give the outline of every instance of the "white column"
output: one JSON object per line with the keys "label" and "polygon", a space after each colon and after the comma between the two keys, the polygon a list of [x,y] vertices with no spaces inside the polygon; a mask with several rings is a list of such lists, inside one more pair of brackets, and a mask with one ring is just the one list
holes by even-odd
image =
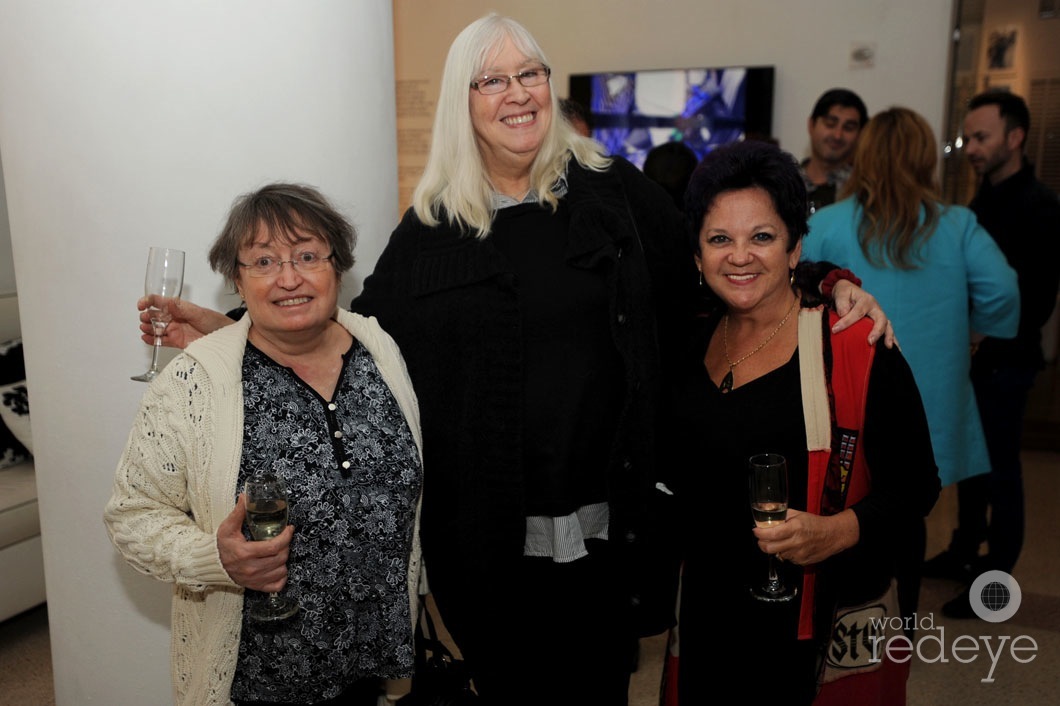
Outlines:
{"label": "white column", "polygon": [[146,368],[149,350],[138,340],[135,301],[142,291],[148,245],[180,247],[187,250],[186,297],[218,308],[234,303],[206,262],[206,253],[235,196],[275,180],[305,182],[320,187],[361,229],[356,277],[348,277],[346,302],[370,269],[397,218],[391,2],[383,0],[227,0],[221,3],[204,0],[6,0],[0,4],[0,146],[27,362],[58,706],[163,704],[171,701],[168,636],[170,587],[128,569],[106,538],[101,519],[116,464],[144,387],[128,378]]}

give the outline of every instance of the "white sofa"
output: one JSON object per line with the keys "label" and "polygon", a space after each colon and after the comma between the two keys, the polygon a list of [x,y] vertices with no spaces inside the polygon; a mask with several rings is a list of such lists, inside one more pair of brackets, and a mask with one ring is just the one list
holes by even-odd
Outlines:
{"label": "white sofa", "polygon": [[32,461],[26,461],[14,466],[0,470],[0,621],[45,602],[45,584],[34,466]]}
{"label": "white sofa", "polygon": [[[0,621],[45,602],[45,585],[34,464],[32,458],[0,470]],[[12,296],[0,296],[0,342],[20,337],[17,297]]]}

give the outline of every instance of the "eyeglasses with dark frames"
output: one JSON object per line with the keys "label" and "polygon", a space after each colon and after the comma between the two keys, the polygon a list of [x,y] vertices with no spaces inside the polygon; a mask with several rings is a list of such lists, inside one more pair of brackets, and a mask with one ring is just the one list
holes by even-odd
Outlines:
{"label": "eyeglasses with dark frames", "polygon": [[548,66],[542,65],[538,67],[527,68],[518,73],[509,75],[501,75],[487,74],[470,83],[470,87],[477,90],[484,95],[491,95],[504,92],[509,87],[511,80],[515,79],[524,87],[533,87],[545,84],[549,79],[551,70]]}
{"label": "eyeglasses with dark frames", "polygon": [[266,256],[259,257],[250,263],[236,262],[239,266],[244,268],[250,277],[266,277],[278,275],[282,270],[284,264],[290,264],[292,268],[302,273],[309,273],[319,271],[327,266],[334,254],[333,252],[326,256],[322,256],[312,251],[305,251],[297,254],[293,260],[279,260],[275,258]]}

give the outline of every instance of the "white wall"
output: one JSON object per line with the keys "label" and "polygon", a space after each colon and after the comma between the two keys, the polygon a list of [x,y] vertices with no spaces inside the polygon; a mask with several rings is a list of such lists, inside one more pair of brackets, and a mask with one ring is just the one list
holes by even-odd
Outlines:
{"label": "white wall", "polygon": [[11,240],[9,223],[7,215],[6,199],[4,195],[4,187],[2,165],[2,155],[0,155],[0,296],[7,295],[15,292],[15,281],[13,261],[11,254]]}
{"label": "white wall", "polygon": [[[816,98],[834,85],[852,88],[864,99],[871,113],[900,103],[921,113],[939,134],[948,90],[947,68],[953,0],[726,0],[565,0],[561,3],[518,0],[448,0],[444,2],[394,0],[397,80],[427,80],[426,92],[433,101],[449,43],[464,26],[490,10],[511,16],[525,24],[545,50],[554,69],[553,84],[560,95],[566,95],[569,74],[596,71],[738,65],[774,65],[776,69],[774,132],[782,147],[802,158],[809,148],[805,123]],[[874,68],[850,68],[849,56],[853,42],[872,42],[877,49]],[[401,188],[403,202],[425,160],[402,154]],[[418,128],[430,121],[399,118],[399,127]]]}
{"label": "white wall", "polygon": [[391,4],[378,0],[228,0],[222,4],[203,0],[4,0],[0,5],[0,141],[31,397],[58,706],[169,704],[169,587],[127,569],[107,539],[100,519],[116,464],[144,387],[128,378],[146,368],[149,350],[138,340],[135,301],[142,291],[147,247],[157,244],[187,249],[187,296],[218,307],[233,303],[206,264],[206,251],[235,196],[273,180],[297,180],[317,185],[350,215],[361,231],[359,275],[368,272],[397,218]]}

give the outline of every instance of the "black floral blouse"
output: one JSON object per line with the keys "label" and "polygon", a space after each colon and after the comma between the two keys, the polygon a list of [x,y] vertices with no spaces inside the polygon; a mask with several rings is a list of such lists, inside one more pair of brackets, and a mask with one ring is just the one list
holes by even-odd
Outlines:
{"label": "black floral blouse", "polygon": [[413,653],[407,573],[422,472],[417,448],[402,412],[367,350],[355,340],[345,357],[339,384],[332,400],[325,400],[287,368],[278,364],[248,342],[243,362],[244,432],[239,488],[249,476],[266,469],[284,479],[289,495],[290,521],[296,528],[288,564],[289,578],[283,594],[300,602],[300,611],[287,621],[265,625],[247,620],[247,610],[265,599],[265,594],[247,590],[238,660],[230,696],[239,701],[312,703],[336,696],[352,682],[370,676],[394,678],[412,674]]}

